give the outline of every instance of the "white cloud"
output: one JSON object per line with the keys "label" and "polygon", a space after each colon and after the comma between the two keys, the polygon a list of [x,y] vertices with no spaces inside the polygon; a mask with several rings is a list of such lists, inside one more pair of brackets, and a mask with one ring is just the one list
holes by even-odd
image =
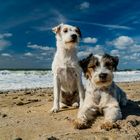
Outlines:
{"label": "white cloud", "polygon": [[129,60],[130,56],[126,55],[122,57],[124,58],[123,59]]}
{"label": "white cloud", "polygon": [[7,38],[12,36],[12,33],[2,33],[4,34],[0,34],[0,39]]}
{"label": "white cloud", "polygon": [[135,64],[136,63],[140,60],[140,45],[137,41],[132,38],[128,36],[119,36],[119,37],[113,40],[114,41],[107,42],[108,45],[111,45],[115,47],[115,49],[110,51],[111,54],[114,55],[118,55],[119,57],[123,62],[124,63],[126,62]]}
{"label": "white cloud", "polygon": [[7,40],[3,39],[0,39],[0,50],[2,50],[6,47],[10,46],[11,44],[11,42]]}
{"label": "white cloud", "polygon": [[130,58],[128,59],[135,60],[139,60],[140,58],[140,53],[134,53],[128,57]]}
{"label": "white cloud", "polygon": [[4,38],[8,38],[12,36],[12,34],[10,33],[2,33],[4,34],[0,34],[0,50],[2,50],[6,47],[10,46],[11,44],[11,42]]}
{"label": "white cloud", "polygon": [[37,56],[36,59],[40,60],[44,60],[45,59],[41,56]]}
{"label": "white cloud", "polygon": [[112,29],[118,29],[131,30],[134,28],[126,26],[119,25],[105,24],[96,23],[97,26],[106,27]]}
{"label": "white cloud", "polygon": [[55,26],[61,23],[66,23],[67,20],[65,16],[59,11],[55,9],[52,9],[50,13],[52,15],[51,18],[47,19],[44,23],[44,24],[40,26],[34,27],[33,28],[39,31],[46,31],[50,30]]}
{"label": "white cloud", "polygon": [[90,7],[90,3],[86,1],[80,4],[80,8],[81,10],[86,9],[88,9]]}
{"label": "white cloud", "polygon": [[78,57],[81,58],[85,57],[92,53],[95,54],[103,54],[105,52],[102,46],[103,45],[95,45],[97,46],[92,47],[94,46],[85,46],[87,47],[83,46],[81,46],[79,47],[83,49],[82,50],[78,52]]}
{"label": "white cloud", "polygon": [[26,52],[28,53],[24,53],[24,56],[29,56],[30,57],[34,55],[30,52]]}
{"label": "white cloud", "polygon": [[135,53],[136,52],[140,52],[140,44],[134,44],[130,47],[130,51]]}
{"label": "white cloud", "polygon": [[78,23],[86,25],[90,25],[97,26],[110,29],[116,29],[129,30],[133,30],[133,28],[128,26],[117,25],[109,24],[105,24],[93,22],[82,21],[74,20],[69,20],[71,19],[67,20],[74,23]]}
{"label": "white cloud", "polygon": [[129,52],[129,53],[132,52],[130,53],[140,52],[140,44],[137,43],[133,38],[126,36],[119,36],[119,37],[113,40],[114,41],[107,42],[107,45],[111,45],[115,46],[115,48],[122,51]]}
{"label": "white cloud", "polygon": [[15,17],[11,18],[12,17],[6,17],[9,19],[5,22],[2,23],[4,24],[0,24],[0,28],[4,30],[9,30],[7,29],[12,28],[25,23],[32,21],[38,20],[43,18],[47,16],[46,15],[47,13],[42,12],[44,13],[35,13],[34,9],[33,11],[32,9],[31,12],[30,12],[24,16]]}
{"label": "white cloud", "polygon": [[47,54],[48,53],[44,52],[40,54],[43,56],[46,56]]}
{"label": "white cloud", "polygon": [[42,50],[45,51],[53,51],[54,49],[54,48],[46,46],[43,46],[35,44],[28,43],[27,47],[29,48]]}
{"label": "white cloud", "polygon": [[122,57],[123,59],[129,61],[129,60],[133,60],[137,61],[140,60],[140,53],[133,53],[129,54],[127,53],[126,55]]}
{"label": "white cloud", "polygon": [[111,42],[112,44],[113,45],[117,48],[121,50],[125,49],[133,45],[134,44],[134,40],[130,37],[126,36],[121,36],[117,38]]}
{"label": "white cloud", "polygon": [[82,51],[78,52],[78,57],[81,58],[87,57],[90,53],[91,52],[85,51]]}
{"label": "white cloud", "polygon": [[104,49],[103,49],[102,45],[97,45],[94,47],[90,47],[89,46],[88,51],[94,54],[100,54],[104,53]]}
{"label": "white cloud", "polygon": [[12,57],[12,55],[8,53],[2,53],[1,56],[8,57]]}
{"label": "white cloud", "polygon": [[93,37],[94,38],[90,37],[85,37],[87,38],[83,38],[83,42],[86,43],[97,43],[98,39]]}
{"label": "white cloud", "polygon": [[111,52],[111,55],[117,56],[120,56],[119,50],[111,50],[110,54]]}
{"label": "white cloud", "polygon": [[67,19],[66,18],[61,12],[55,9],[54,9],[51,11],[54,17],[54,19],[57,24],[60,23],[65,23]]}

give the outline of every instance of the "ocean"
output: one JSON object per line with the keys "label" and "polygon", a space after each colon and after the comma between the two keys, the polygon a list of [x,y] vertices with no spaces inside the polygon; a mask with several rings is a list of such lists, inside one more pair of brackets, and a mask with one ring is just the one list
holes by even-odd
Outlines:
{"label": "ocean", "polygon": [[[23,70],[19,71],[1,70],[0,73],[0,91],[14,90],[25,89],[36,88],[40,88],[53,87],[53,75],[51,71],[32,70],[32,71]],[[114,72],[114,81],[117,82],[125,82],[140,81],[140,71],[121,71],[119,72]],[[86,80],[83,76],[83,82],[85,85]]]}

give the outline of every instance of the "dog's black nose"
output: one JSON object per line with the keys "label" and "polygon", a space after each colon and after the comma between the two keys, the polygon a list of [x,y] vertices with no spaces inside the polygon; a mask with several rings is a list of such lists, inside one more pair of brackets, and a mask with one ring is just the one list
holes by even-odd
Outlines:
{"label": "dog's black nose", "polygon": [[101,73],[100,75],[99,73],[99,78],[102,79],[106,79],[107,78],[107,74],[105,73]]}
{"label": "dog's black nose", "polygon": [[77,35],[76,34],[72,34],[71,36],[73,40],[76,40],[77,39]]}

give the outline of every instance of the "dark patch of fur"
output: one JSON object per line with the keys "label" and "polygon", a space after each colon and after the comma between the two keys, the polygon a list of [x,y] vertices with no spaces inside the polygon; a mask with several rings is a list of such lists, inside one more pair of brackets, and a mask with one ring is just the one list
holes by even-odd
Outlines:
{"label": "dark patch of fur", "polygon": [[115,72],[117,70],[117,66],[119,62],[119,58],[116,56],[112,56],[108,54],[104,54],[103,57],[103,62],[104,60],[107,65],[106,66],[109,70],[112,66],[112,68]]}
{"label": "dark patch of fur", "polygon": [[77,28],[77,33],[78,33],[80,38],[82,38],[82,34],[79,27],[75,27]]}
{"label": "dark patch of fur", "polygon": [[[80,61],[79,60],[79,64],[82,69],[84,73],[86,78],[90,78],[86,75],[91,75],[89,74],[90,72],[90,68],[92,68],[94,70],[99,64],[98,60],[97,58],[92,55],[94,54],[90,54],[88,57]],[[111,70],[113,71],[117,70],[117,66],[119,61],[118,57],[115,57],[108,54],[104,54],[103,56],[103,60],[101,61],[104,61],[105,65],[105,67],[106,67]]]}
{"label": "dark patch of fur", "polygon": [[67,93],[61,90],[61,94],[62,98],[65,98],[65,101],[62,101],[63,103],[69,106],[71,106],[75,98],[78,97],[78,92],[76,91],[71,94],[69,93]]}
{"label": "dark patch of fur", "polygon": [[55,33],[58,34],[59,34],[60,37],[61,35],[60,33],[61,29],[61,25],[59,25],[56,29]]}
{"label": "dark patch of fur", "polygon": [[79,64],[82,69],[84,73],[86,73],[88,64],[89,64],[89,62],[91,59],[93,55],[92,52],[88,57],[83,59],[79,61]]}
{"label": "dark patch of fur", "polygon": [[96,68],[97,65],[98,67],[98,59],[91,54],[88,56],[88,57],[80,61],[79,62],[80,65],[83,70],[84,73],[86,78],[88,79],[90,77],[91,71],[91,70]]}

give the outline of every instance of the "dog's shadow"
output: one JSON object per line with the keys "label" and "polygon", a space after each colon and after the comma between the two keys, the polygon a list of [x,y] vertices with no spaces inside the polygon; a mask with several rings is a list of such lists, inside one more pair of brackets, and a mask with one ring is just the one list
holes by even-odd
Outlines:
{"label": "dog's shadow", "polygon": [[121,107],[123,118],[124,119],[125,119],[130,115],[140,116],[140,101],[136,101],[128,100],[128,102],[126,106]]}

